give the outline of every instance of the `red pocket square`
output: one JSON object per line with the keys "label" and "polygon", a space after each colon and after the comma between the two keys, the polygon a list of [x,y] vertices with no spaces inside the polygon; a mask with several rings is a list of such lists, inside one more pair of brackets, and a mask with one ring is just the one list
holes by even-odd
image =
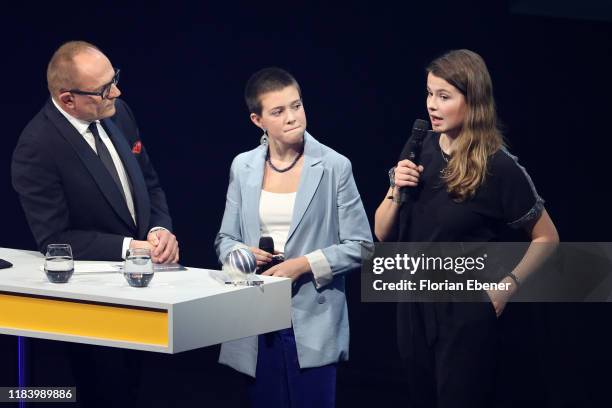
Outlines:
{"label": "red pocket square", "polygon": [[135,142],[132,148],[132,153],[135,154],[140,154],[142,149],[142,145],[141,141],[136,141],[138,142]]}

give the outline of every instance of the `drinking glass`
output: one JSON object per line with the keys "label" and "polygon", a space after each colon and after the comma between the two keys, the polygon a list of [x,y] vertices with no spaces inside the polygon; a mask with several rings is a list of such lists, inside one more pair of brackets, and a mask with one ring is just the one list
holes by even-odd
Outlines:
{"label": "drinking glass", "polygon": [[147,287],[154,275],[153,268],[153,264],[151,258],[150,249],[136,248],[134,249],[130,249],[125,260],[123,273],[125,278],[130,286],[135,287]]}
{"label": "drinking glass", "polygon": [[71,247],[69,244],[49,244],[46,251],[44,269],[49,281],[53,283],[64,283],[68,282],[74,271],[74,264]]}

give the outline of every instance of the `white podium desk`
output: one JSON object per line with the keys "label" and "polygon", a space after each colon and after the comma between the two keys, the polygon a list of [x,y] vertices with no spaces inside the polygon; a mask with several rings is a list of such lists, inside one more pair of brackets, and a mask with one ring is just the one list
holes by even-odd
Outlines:
{"label": "white podium desk", "polygon": [[0,258],[10,261],[14,266],[8,269],[0,269],[0,334],[6,334],[167,353],[176,353],[290,327],[291,323],[291,280],[285,278],[263,277],[265,284],[258,287],[237,287],[220,283],[211,277],[209,270],[190,268],[186,271],[156,273],[148,288],[131,288],[120,272],[75,272],[67,284],[54,284],[49,282],[41,268],[44,262],[43,256],[37,252],[0,248]]}

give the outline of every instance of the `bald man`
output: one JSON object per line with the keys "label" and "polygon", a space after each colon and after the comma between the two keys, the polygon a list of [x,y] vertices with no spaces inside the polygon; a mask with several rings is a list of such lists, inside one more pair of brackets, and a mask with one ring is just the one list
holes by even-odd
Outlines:
{"label": "bald man", "polygon": [[23,130],[13,155],[12,168],[12,181],[39,249],[43,254],[50,243],[67,243],[71,245],[75,259],[90,260],[122,260],[129,248],[151,248],[154,263],[178,262],[179,256],[178,242],[172,232],[172,224],[165,196],[139,135],[138,128],[131,110],[119,97],[121,93],[118,87],[119,71],[114,69],[109,60],[96,46],[82,41],[72,41],[62,45],[53,55],[48,65],[47,78],[50,98],[42,109]]}

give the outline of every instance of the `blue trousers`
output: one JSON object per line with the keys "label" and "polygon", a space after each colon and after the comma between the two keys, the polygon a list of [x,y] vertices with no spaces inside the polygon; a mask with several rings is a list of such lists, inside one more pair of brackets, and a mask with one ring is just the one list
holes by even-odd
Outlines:
{"label": "blue trousers", "polygon": [[291,328],[258,336],[258,355],[256,373],[256,378],[250,380],[248,387],[249,396],[252,408],[299,408],[303,407],[330,408],[335,406],[336,372],[336,364],[304,369],[299,367],[295,339],[293,329]]}

